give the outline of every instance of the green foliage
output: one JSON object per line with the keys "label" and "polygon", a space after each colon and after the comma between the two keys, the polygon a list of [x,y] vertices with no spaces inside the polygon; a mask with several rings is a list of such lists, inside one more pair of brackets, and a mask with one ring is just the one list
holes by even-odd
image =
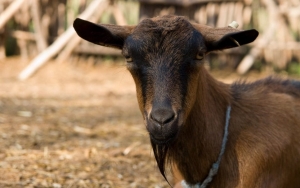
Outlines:
{"label": "green foliage", "polygon": [[6,52],[6,56],[12,56],[16,54],[17,44],[16,39],[12,37],[6,37],[5,40],[5,46]]}
{"label": "green foliage", "polygon": [[[6,36],[4,40],[4,43],[6,56],[11,56],[16,54],[18,48],[17,47],[17,43],[16,39],[11,36],[7,35]],[[16,26],[15,22],[12,20],[10,20],[6,25],[5,29],[8,31],[12,31]]]}
{"label": "green foliage", "polygon": [[118,1],[119,8],[120,8],[123,13],[124,16],[127,21],[128,24],[131,25],[137,24],[139,20],[139,3],[136,1]]}
{"label": "green foliage", "polygon": [[300,75],[300,63],[295,61],[293,61],[289,63],[287,68],[287,72],[290,74],[295,75]]}
{"label": "green foliage", "polygon": [[262,60],[258,59],[256,60],[255,61],[251,69],[255,70],[262,71],[263,68],[265,64],[264,64]]}

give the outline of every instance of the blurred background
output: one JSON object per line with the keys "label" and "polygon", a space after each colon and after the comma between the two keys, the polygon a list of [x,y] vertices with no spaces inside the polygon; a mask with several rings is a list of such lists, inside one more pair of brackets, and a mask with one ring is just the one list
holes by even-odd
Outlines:
{"label": "blurred background", "polygon": [[252,44],[238,48],[211,53],[206,60],[206,66],[215,77],[227,83],[240,79],[254,80],[272,74],[277,74],[281,77],[299,78],[300,72],[300,0],[0,0],[0,174],[0,187],[106,187],[170,187],[158,172],[139,110],[136,102],[135,87],[131,77],[126,70],[120,51],[91,44],[79,38],[72,27],[73,20],[78,17],[94,22],[124,25],[134,25],[144,18],[170,14],[187,16],[191,21],[216,27],[226,27],[234,20],[239,23],[239,29],[257,29],[260,33],[258,39]]}

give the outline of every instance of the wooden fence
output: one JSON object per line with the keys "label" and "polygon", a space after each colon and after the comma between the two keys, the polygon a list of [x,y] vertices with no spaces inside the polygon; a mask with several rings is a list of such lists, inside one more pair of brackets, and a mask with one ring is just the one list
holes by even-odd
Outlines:
{"label": "wooden fence", "polygon": [[205,0],[187,0],[183,1],[175,0],[138,0],[141,2],[126,0],[15,0],[2,0],[0,3],[0,58],[4,58],[10,54],[19,54],[25,59],[35,57],[28,67],[20,74],[20,78],[24,80],[51,58],[56,58],[62,62],[72,55],[84,54],[93,55],[117,55],[121,52],[101,47],[96,47],[85,42],[78,38],[71,26],[74,19],[78,16],[97,22],[113,23],[123,25],[128,24],[132,25],[138,23],[138,20],[147,17],[168,14],[174,14],[183,15],[196,22],[210,25],[218,27],[224,27],[234,20],[238,22],[241,29],[254,28],[260,30],[260,35],[257,41],[250,46],[244,48],[225,51],[225,53],[218,54],[218,61],[228,66],[228,62],[236,62],[232,66],[236,68],[239,73],[244,73],[258,60],[274,67],[281,69],[285,69],[289,63],[296,62],[300,62],[300,0]]}
{"label": "wooden fence", "polygon": [[237,71],[242,74],[246,72],[253,64],[255,60],[259,60],[280,69],[285,69],[288,63],[295,61],[300,62],[300,0],[288,0],[282,1],[278,0],[188,0],[184,1],[174,0],[140,0],[141,4],[140,13],[140,18],[157,16],[158,15],[172,14],[183,15],[196,22],[217,27],[224,27],[234,20],[238,22],[243,29],[252,28],[257,28],[260,32],[260,36],[249,53],[245,56],[247,49],[239,48],[226,51],[226,53],[218,54],[217,60],[218,64],[226,63],[230,62],[233,67],[237,67]]}

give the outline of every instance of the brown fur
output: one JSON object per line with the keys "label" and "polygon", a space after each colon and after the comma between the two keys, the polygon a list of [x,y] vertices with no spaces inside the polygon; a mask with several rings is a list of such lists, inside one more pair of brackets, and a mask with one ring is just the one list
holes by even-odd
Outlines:
{"label": "brown fur", "polygon": [[172,168],[175,182],[185,179],[189,184],[195,184],[203,181],[207,176],[212,164],[216,161],[220,151],[224,130],[226,109],[228,105],[232,107],[228,139],[225,152],[217,174],[208,186],[216,188],[223,187],[227,188],[238,187],[242,188],[289,187],[300,187],[300,82],[273,78],[269,78],[248,84],[243,82],[239,82],[229,85],[220,82],[211,77],[203,66],[201,58],[211,51],[237,47],[236,41],[241,45],[252,42],[258,35],[257,31],[253,30],[242,31],[228,27],[220,28],[213,28],[202,25],[189,23],[184,17],[166,16],[143,20],[138,26],[127,26],[97,25],[78,19],[74,23],[75,30],[83,38],[93,43],[122,49],[122,53],[128,59],[127,66],[136,83],[138,101],[150,138],[156,160],[161,173],[165,178],[165,167],[168,161]]}
{"label": "brown fur", "polygon": [[[236,83],[230,86],[219,83],[209,76],[199,79],[199,85],[198,96],[203,96],[196,101],[195,106],[190,115],[176,142],[169,150],[169,158],[176,164],[186,181],[194,184],[203,181],[207,175],[212,164],[216,161],[221,145],[225,121],[225,113],[227,104],[231,104],[232,108],[229,130],[229,136],[225,153],[218,173],[210,185],[210,187],[247,187],[298,187],[300,182],[300,136],[300,97],[300,89],[293,85],[296,81],[282,80],[269,78],[255,82],[251,84],[241,83]],[[203,83],[212,83],[209,85],[205,84],[208,88],[204,88]],[[209,75],[203,68],[203,75]]]}

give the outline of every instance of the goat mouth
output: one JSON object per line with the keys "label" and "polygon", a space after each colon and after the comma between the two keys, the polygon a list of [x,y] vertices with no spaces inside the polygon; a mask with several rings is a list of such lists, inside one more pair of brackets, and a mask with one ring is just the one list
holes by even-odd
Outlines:
{"label": "goat mouth", "polygon": [[158,145],[168,145],[173,142],[176,138],[177,137],[177,133],[174,133],[167,137],[156,137],[152,134],[150,132],[149,136],[150,134],[150,138],[152,142]]}

